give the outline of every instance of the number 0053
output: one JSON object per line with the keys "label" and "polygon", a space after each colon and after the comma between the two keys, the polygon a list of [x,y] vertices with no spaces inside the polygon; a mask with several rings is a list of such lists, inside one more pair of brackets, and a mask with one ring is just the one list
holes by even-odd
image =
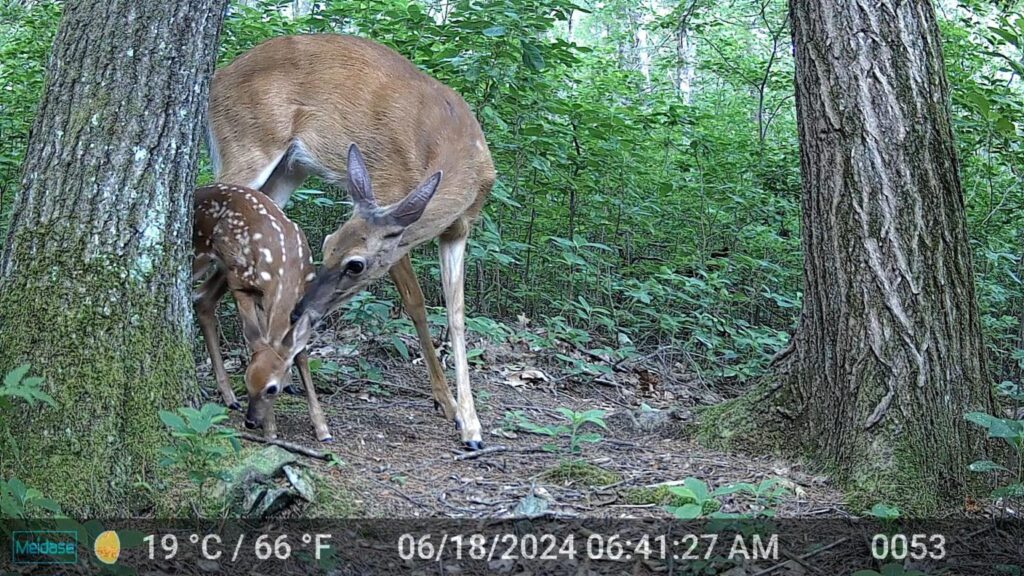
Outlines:
{"label": "number 0053", "polygon": [[922,560],[926,558],[937,560],[945,559],[946,553],[946,538],[940,534],[929,535],[925,534],[915,534],[911,535],[899,534],[877,534],[872,537],[871,552],[874,559],[881,560],[904,560],[908,558],[912,560]]}

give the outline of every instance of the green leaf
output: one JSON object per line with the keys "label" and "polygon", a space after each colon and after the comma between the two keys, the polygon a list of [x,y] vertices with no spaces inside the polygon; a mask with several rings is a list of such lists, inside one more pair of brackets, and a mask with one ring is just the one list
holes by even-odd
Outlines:
{"label": "green leaf", "polygon": [[544,69],[545,65],[544,59],[539,49],[534,45],[523,40],[521,40],[522,54],[523,63],[535,71],[540,71]]}
{"label": "green leaf", "polygon": [[879,519],[890,520],[898,518],[901,514],[900,508],[883,503],[876,503],[868,512],[869,515]]}
{"label": "green leaf", "polygon": [[13,388],[19,384],[30,368],[30,364],[22,364],[6,374],[4,381],[4,386]]}
{"label": "green leaf", "polygon": [[175,431],[182,431],[186,429],[186,425],[183,419],[175,413],[161,410],[158,414],[162,422],[169,428]]}
{"label": "green leaf", "polygon": [[391,341],[393,345],[396,349],[402,358],[406,361],[410,361],[410,353],[408,348],[404,341],[396,335],[391,335]]}
{"label": "green leaf", "polygon": [[697,504],[686,504],[679,507],[669,507],[667,510],[677,518],[685,520],[690,520],[700,518],[703,513],[703,507]]}
{"label": "green leaf", "polygon": [[502,26],[493,26],[483,30],[483,35],[490,37],[496,37],[504,35],[506,31],[506,28]]}
{"label": "green leaf", "polygon": [[1005,497],[1014,498],[1019,498],[1024,497],[1024,484],[1020,483],[1015,483],[997,489],[992,492],[992,496],[995,498],[1001,498]]}
{"label": "green leaf", "polygon": [[1006,468],[990,460],[979,460],[969,465],[969,470],[973,472],[983,472],[1004,471],[1008,471]]}

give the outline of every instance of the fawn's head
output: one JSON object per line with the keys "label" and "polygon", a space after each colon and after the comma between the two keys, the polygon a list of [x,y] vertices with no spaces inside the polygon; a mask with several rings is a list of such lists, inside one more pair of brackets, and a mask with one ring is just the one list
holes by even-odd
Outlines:
{"label": "fawn's head", "polygon": [[402,200],[389,206],[378,206],[373,195],[368,172],[358,147],[353,143],[348,150],[347,175],[348,190],[353,200],[353,214],[345,224],[325,239],[323,249],[323,263],[315,279],[308,287],[302,300],[296,308],[293,317],[308,311],[318,317],[350,298],[368,282],[384,273],[395,261],[395,253],[407,228],[420,219],[427,205],[437,190],[443,174],[439,171],[433,174],[413,190]]}
{"label": "fawn's head", "polygon": [[253,350],[249,365],[246,371],[245,382],[248,394],[248,408],[245,419],[245,427],[252,429],[261,427],[274,402],[281,392],[291,381],[289,371],[296,357],[305,347],[312,332],[312,323],[310,315],[302,314],[280,342],[269,342],[260,335],[246,335],[250,342]]}

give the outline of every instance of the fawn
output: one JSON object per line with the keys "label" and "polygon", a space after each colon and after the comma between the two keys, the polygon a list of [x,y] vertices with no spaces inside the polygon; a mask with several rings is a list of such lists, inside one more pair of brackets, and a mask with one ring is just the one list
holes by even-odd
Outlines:
{"label": "fawn", "polygon": [[250,429],[262,427],[269,438],[277,436],[272,404],[281,391],[290,386],[290,368],[295,362],[308,399],[310,415],[318,440],[328,442],[331,437],[313,385],[305,349],[315,321],[311,314],[300,315],[292,323],[291,314],[315,274],[311,253],[303,233],[272,200],[259,191],[226,184],[215,184],[199,188],[195,193],[193,282],[211,273],[193,295],[194,306],[211,360],[218,387],[226,405],[233,409],[241,409],[232,390],[221,356],[215,311],[225,292],[230,291],[234,297],[251,358],[244,378],[249,400],[244,425]]}

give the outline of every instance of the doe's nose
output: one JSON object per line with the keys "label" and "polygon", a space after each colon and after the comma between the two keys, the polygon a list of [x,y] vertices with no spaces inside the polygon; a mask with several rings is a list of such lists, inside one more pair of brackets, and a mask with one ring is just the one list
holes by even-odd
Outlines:
{"label": "doe's nose", "polygon": [[248,419],[245,419],[244,424],[245,428],[250,429],[250,430],[259,428],[258,424]]}

